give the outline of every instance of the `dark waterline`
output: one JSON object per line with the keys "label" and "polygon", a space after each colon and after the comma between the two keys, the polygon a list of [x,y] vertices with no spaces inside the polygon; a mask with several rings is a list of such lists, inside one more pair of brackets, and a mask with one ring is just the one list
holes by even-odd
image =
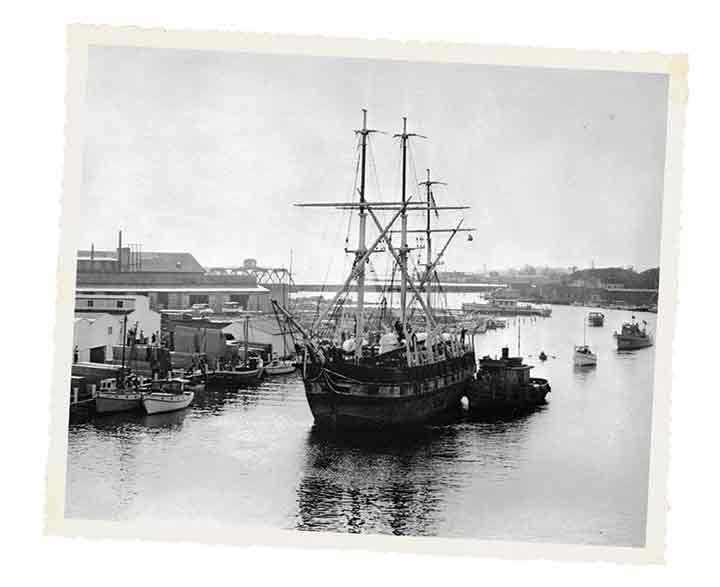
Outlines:
{"label": "dark waterline", "polygon": [[[597,368],[573,368],[572,345],[582,343],[585,308],[555,307],[551,319],[520,319],[521,352],[535,368],[532,375],[549,378],[553,387],[546,406],[516,418],[471,418],[465,413],[415,430],[379,436],[375,434],[334,435],[314,429],[301,382],[296,376],[269,379],[256,386],[237,390],[210,389],[198,395],[189,410],[165,415],[120,414],[100,417],[72,425],[69,430],[66,514],[72,518],[188,522],[211,527],[249,525],[288,529],[636,546],[643,546],[645,531],[654,348],[619,354],[611,334],[630,314],[606,309],[606,326],[587,329],[588,341],[600,356]],[[498,354],[503,343],[516,352],[518,321],[510,319],[508,328],[476,336],[476,355]],[[655,331],[655,315],[638,313],[650,326]],[[536,357],[542,349],[552,358],[542,364]]]}

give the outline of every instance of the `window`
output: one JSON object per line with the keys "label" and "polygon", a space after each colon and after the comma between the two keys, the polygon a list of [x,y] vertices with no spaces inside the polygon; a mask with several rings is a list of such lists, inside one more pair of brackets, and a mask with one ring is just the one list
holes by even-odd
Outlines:
{"label": "window", "polygon": [[112,326],[109,326],[107,330],[108,330],[108,335],[112,335],[112,330],[113,332]]}
{"label": "window", "polygon": [[94,300],[87,300],[87,307],[90,308],[94,307]]}
{"label": "window", "polygon": [[122,300],[118,300],[117,302],[116,300],[116,307],[119,308],[119,309],[124,307],[124,302]]}

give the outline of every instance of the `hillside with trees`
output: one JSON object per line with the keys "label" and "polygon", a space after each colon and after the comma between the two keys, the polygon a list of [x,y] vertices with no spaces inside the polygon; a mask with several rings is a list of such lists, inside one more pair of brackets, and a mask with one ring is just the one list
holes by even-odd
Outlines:
{"label": "hillside with trees", "polygon": [[619,267],[611,267],[609,268],[583,269],[575,272],[568,276],[568,281],[597,279],[604,283],[620,283],[626,288],[649,289],[657,289],[659,281],[659,268],[652,268],[639,273],[633,270]]}

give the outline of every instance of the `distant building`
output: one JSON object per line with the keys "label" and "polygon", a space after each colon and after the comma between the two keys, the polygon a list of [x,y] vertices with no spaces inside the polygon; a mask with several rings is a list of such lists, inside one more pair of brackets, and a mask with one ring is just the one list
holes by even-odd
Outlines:
{"label": "distant building", "polygon": [[78,251],[77,261],[76,290],[79,295],[128,296],[145,296],[149,301],[149,308],[153,310],[185,310],[196,304],[206,304],[216,312],[221,312],[224,305],[232,301],[243,309],[257,311],[270,311],[269,289],[259,285],[256,276],[249,272],[238,274],[227,274],[207,272],[190,253],[158,252],[141,251],[139,245],[123,246],[120,233],[117,251],[98,251],[94,249]]}

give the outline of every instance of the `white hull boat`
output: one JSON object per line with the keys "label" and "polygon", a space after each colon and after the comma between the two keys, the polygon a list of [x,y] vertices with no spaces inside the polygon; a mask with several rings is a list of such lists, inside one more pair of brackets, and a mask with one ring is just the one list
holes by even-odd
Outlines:
{"label": "white hull boat", "polygon": [[144,395],[142,402],[145,411],[149,414],[165,413],[184,409],[190,405],[194,398],[194,392],[190,391],[186,391],[180,394],[160,392],[152,392]]}
{"label": "white hull boat", "polygon": [[597,364],[597,355],[593,353],[587,345],[575,346],[574,357],[574,364],[577,366],[593,366]]}
{"label": "white hull boat", "polygon": [[145,410],[149,414],[153,414],[171,412],[184,409],[190,405],[194,398],[194,392],[185,388],[188,383],[188,380],[177,378],[164,381],[154,381],[151,385],[151,389],[144,393],[142,399],[142,404]]}
{"label": "white hull boat", "polygon": [[286,375],[291,374],[295,372],[296,368],[293,362],[287,361],[273,361],[263,368],[266,375],[270,376],[277,375]]}

